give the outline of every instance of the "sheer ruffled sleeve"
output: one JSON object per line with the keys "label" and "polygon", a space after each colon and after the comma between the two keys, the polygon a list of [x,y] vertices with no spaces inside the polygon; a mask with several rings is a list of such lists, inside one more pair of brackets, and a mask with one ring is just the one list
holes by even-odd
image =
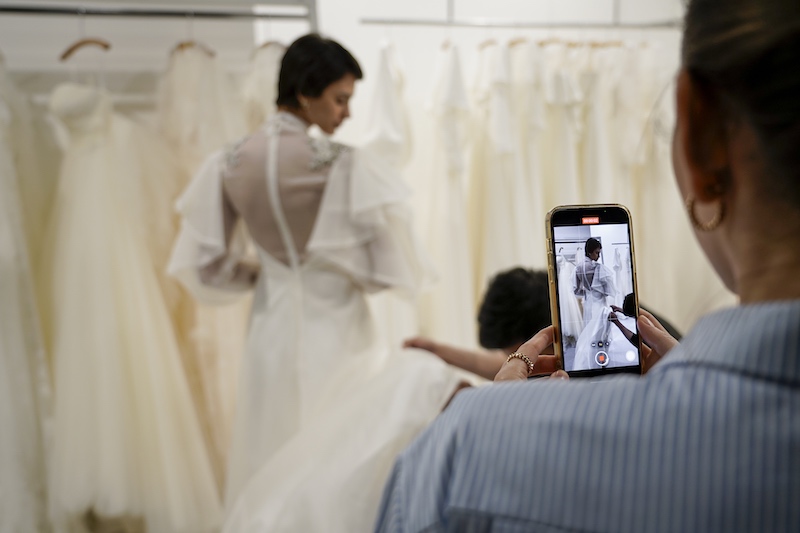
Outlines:
{"label": "sheer ruffled sleeve", "polygon": [[410,192],[398,172],[378,156],[367,150],[352,149],[344,152],[334,164],[319,213],[315,231],[308,245],[308,251],[326,259],[343,269],[368,291],[376,291],[390,286],[416,292],[432,284],[435,278],[431,262],[420,245],[413,229],[413,221],[408,203]]}
{"label": "sheer ruffled sleeve", "polygon": [[616,296],[616,290],[614,282],[614,275],[611,269],[602,264],[598,263],[592,282],[592,289],[604,295],[613,297]]}
{"label": "sheer ruffled sleeve", "polygon": [[244,261],[248,247],[246,234],[237,222],[238,216],[225,198],[222,181],[226,166],[226,152],[219,151],[208,158],[194,177],[190,184],[177,201],[176,207],[181,217],[181,228],[173,248],[168,267],[169,274],[174,276],[201,302],[213,304],[226,304],[237,300],[242,293],[252,288],[258,270]]}

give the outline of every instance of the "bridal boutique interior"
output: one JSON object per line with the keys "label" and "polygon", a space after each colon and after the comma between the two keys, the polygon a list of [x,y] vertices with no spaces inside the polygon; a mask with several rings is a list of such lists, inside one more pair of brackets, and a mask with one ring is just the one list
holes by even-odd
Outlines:
{"label": "bridal boutique interior", "polygon": [[[625,204],[632,213],[640,301],[686,332],[701,314],[734,302],[698,248],[671,175],[672,81],[678,64],[680,0],[495,0],[412,0],[396,3],[355,0],[70,2],[0,2],[0,425],[0,533],[46,531],[219,532],[232,502],[223,502],[241,364],[252,298],[219,307],[197,303],[166,270],[181,223],[176,202],[211,153],[234,145],[274,115],[279,65],[288,44],[313,30],[337,40],[357,58],[364,72],[350,107],[352,117],[335,133],[334,142],[379,149],[388,170],[409,190],[413,229],[436,276],[412,297],[387,291],[369,297],[384,360],[402,357],[402,339],[417,333],[464,347],[477,347],[476,314],[485,286],[494,274],[514,266],[546,269],[544,215],[555,205],[608,202]],[[369,505],[359,506],[363,526],[373,517],[382,477],[378,476]],[[602,259],[611,269],[623,263],[610,254]],[[315,439],[298,440],[313,455]],[[558,263],[575,262],[572,249]]]}

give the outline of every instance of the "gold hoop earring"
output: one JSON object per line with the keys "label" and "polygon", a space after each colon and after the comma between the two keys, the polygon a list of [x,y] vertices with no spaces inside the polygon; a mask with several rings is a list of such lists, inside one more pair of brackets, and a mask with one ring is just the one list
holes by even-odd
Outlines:
{"label": "gold hoop earring", "polygon": [[695,229],[699,231],[708,232],[715,230],[722,222],[725,216],[725,205],[723,200],[719,200],[719,205],[717,211],[712,219],[705,223],[699,221],[695,212],[695,201],[694,197],[690,196],[685,199],[685,205],[691,222]]}

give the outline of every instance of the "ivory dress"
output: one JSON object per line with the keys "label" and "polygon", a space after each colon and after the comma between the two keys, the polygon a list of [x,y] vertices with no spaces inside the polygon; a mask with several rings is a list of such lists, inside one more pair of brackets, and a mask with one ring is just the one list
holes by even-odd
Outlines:
{"label": "ivory dress", "polygon": [[510,66],[507,49],[497,44],[490,44],[482,48],[474,92],[476,109],[473,117],[470,180],[470,207],[471,237],[475,281],[474,292],[477,300],[483,293],[490,278],[502,270],[521,265],[526,266],[535,264],[535,250],[537,240],[529,235],[535,228],[528,205],[529,189],[524,181],[522,160],[519,156],[512,117],[511,100]]}
{"label": "ivory dress", "polygon": [[558,281],[558,290],[561,312],[561,323],[562,335],[566,337],[571,337],[573,341],[577,340],[584,326],[583,317],[578,301],[573,291],[573,280],[575,273],[575,266],[560,253],[557,257]]}
{"label": "ivory dress", "polygon": [[56,193],[51,258],[49,269],[55,387],[55,404],[52,457],[48,499],[52,515],[56,522],[91,511],[103,517],[141,517],[149,533],[202,533],[219,527],[221,510],[207,453],[187,384],[160,274],[166,261],[164,248],[173,233],[170,212],[163,203],[170,199],[170,181],[175,175],[162,145],[135,123],[113,113],[109,95],[93,87],[69,84],[58,86],[51,96],[50,109],[66,125],[70,136]]}
{"label": "ivory dress", "polygon": [[[379,66],[376,70],[371,104],[369,112],[370,122],[364,136],[363,148],[382,159],[385,163],[398,171],[397,179],[403,179],[412,150],[412,134],[404,97],[405,81],[399,59],[391,43],[386,41],[381,44]],[[404,294],[397,291],[384,291],[370,299],[371,306],[380,335],[393,351],[401,349],[404,340],[420,332],[420,319],[414,295]],[[433,274],[429,281],[434,282]]]}
{"label": "ivory dress", "polygon": [[[210,154],[244,137],[248,131],[243,103],[230,77],[218,60],[198,46],[175,49],[170,56],[169,67],[161,82],[158,114],[160,129],[180,166],[179,178],[183,189]],[[234,305],[213,307],[199,304],[188,294],[184,294],[173,318],[178,329],[187,377],[211,456],[216,478],[221,491],[224,480],[236,394],[239,357],[243,350],[250,304],[247,298]]]}
{"label": "ivory dress", "polygon": [[243,81],[241,91],[249,131],[253,131],[260,127],[269,117],[276,113],[276,102],[278,91],[279,73],[282,59],[287,47],[277,42],[271,41],[256,49],[253,53],[250,68]]}
{"label": "ivory dress", "polygon": [[45,503],[45,469],[44,426],[49,421],[50,393],[49,380],[35,303],[30,264],[25,236],[18,182],[12,151],[11,140],[15,133],[11,129],[13,113],[0,94],[0,428],[0,531],[40,533],[49,531]]}
{"label": "ivory dress", "polygon": [[466,196],[465,153],[468,138],[469,104],[463,79],[458,49],[453,44],[440,52],[440,61],[430,107],[435,144],[433,148],[432,171],[426,191],[430,199],[427,230],[423,236],[437,271],[442,274],[436,287],[423,295],[420,308],[420,323],[423,333],[443,342],[464,345],[477,345],[472,266],[470,259]]}
{"label": "ivory dress", "polygon": [[[373,351],[372,323],[365,295],[386,287],[417,288],[427,274],[411,230],[411,218],[405,204],[409,193],[393,170],[363,150],[352,150],[324,139],[309,138],[306,124],[290,113],[280,112],[231,152],[220,152],[209,158],[178,202],[184,222],[168,268],[200,299],[224,304],[254,289],[254,299],[242,369],[226,488],[226,507],[230,511],[249,482],[294,437],[310,439],[314,446],[332,445],[357,427],[358,420],[331,414],[331,418],[340,421],[330,431],[317,431],[321,414],[338,412],[339,399],[353,398],[361,377],[378,371],[385,360]],[[398,404],[384,414],[401,435],[409,431],[408,418],[420,416],[419,406]],[[240,218],[244,221],[257,249],[260,265],[248,263],[241,253],[247,247],[235,224]],[[358,447],[344,447],[352,461],[365,459]],[[299,468],[316,458],[304,454],[290,465]],[[421,369],[414,386],[423,387],[430,370]],[[267,475],[267,487],[274,486]],[[451,387],[439,390],[444,395]]]}
{"label": "ivory dress", "polygon": [[530,223],[531,226],[522,228],[525,241],[521,244],[531,251],[532,263],[525,266],[536,268],[546,268],[547,261],[544,225],[546,214],[551,206],[546,209],[545,186],[546,177],[545,168],[549,155],[543,152],[544,138],[548,133],[548,111],[544,96],[541,63],[542,48],[528,42],[519,42],[510,46],[513,115],[516,128],[516,136],[524,180],[518,193],[523,200],[522,207],[529,215],[528,219],[519,219],[517,223]]}

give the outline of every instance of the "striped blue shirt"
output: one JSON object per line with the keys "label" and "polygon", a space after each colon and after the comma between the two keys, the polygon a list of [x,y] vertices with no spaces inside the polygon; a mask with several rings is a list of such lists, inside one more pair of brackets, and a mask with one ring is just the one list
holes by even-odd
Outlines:
{"label": "striped blue shirt", "polygon": [[623,377],[600,381],[541,381],[500,384],[460,393],[448,409],[398,458],[383,497],[376,532],[524,532],[533,531],[673,532],[800,531],[800,300],[738,307],[707,316],[646,377]]}

